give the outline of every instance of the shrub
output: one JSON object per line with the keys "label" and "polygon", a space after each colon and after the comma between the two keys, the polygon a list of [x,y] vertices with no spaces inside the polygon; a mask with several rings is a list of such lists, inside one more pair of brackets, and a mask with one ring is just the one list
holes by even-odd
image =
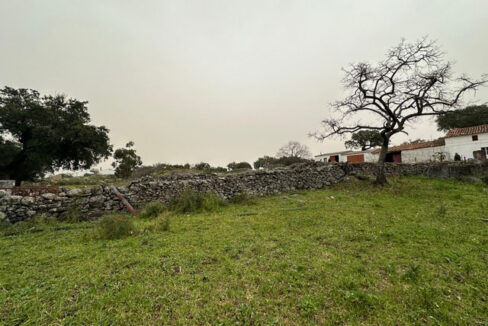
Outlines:
{"label": "shrub", "polygon": [[133,234],[135,230],[133,222],[127,217],[119,215],[106,215],[97,223],[97,228],[98,238],[108,240],[114,239],[118,239],[129,236]]}
{"label": "shrub", "polygon": [[164,205],[162,203],[158,202],[152,202],[147,204],[139,215],[144,218],[154,218],[158,216],[166,210]]}
{"label": "shrub", "polygon": [[171,210],[181,213],[186,213],[204,211],[208,212],[213,211],[224,205],[225,202],[217,195],[211,192],[203,193],[198,193],[192,189],[188,188],[182,192],[180,196],[171,201],[169,206]]}

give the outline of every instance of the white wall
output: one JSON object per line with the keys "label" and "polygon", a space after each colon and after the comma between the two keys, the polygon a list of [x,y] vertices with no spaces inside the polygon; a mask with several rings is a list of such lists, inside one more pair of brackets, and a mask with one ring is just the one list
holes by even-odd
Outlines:
{"label": "white wall", "polygon": [[446,144],[445,149],[447,153],[448,151],[453,160],[455,153],[458,153],[462,159],[473,159],[473,151],[479,151],[483,147],[488,147],[488,133],[478,134],[478,141],[472,141],[472,135],[446,138],[445,141]]}
{"label": "white wall", "polygon": [[423,148],[410,150],[401,151],[402,163],[412,163],[423,162],[438,161],[436,153],[443,152],[445,156],[444,160],[453,160],[453,156],[450,155],[446,150],[444,146],[438,146],[434,147]]}
{"label": "white wall", "polygon": [[364,153],[364,161],[367,162],[372,162],[376,163],[377,162],[379,158],[379,154],[368,153]]}
{"label": "white wall", "polygon": [[347,155],[335,154],[337,155],[322,155],[315,157],[315,160],[323,162],[328,162],[329,157],[332,156],[339,156],[339,162],[347,162]]}

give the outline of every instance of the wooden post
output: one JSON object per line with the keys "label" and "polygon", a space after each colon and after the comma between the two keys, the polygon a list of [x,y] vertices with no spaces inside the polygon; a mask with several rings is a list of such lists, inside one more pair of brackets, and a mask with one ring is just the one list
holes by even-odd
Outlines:
{"label": "wooden post", "polygon": [[111,186],[111,189],[114,193],[124,205],[127,209],[132,215],[137,215],[137,213],[134,209],[121,193],[118,190],[115,186]]}

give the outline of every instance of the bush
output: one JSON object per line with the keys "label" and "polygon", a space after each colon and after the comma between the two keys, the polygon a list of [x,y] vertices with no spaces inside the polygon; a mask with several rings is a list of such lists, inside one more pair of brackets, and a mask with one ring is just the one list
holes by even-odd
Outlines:
{"label": "bush", "polygon": [[198,193],[193,190],[188,188],[183,191],[180,196],[171,201],[169,206],[171,210],[181,213],[188,213],[195,212],[204,211],[208,212],[213,211],[224,205],[225,203],[219,196],[214,193],[209,192],[205,193]]}
{"label": "bush", "polygon": [[135,230],[133,222],[127,217],[119,215],[106,215],[98,222],[97,227],[98,238],[107,240],[118,239],[126,237],[134,234]]}
{"label": "bush", "polygon": [[154,218],[158,216],[166,210],[165,206],[162,203],[158,202],[152,202],[147,204],[139,215],[144,218]]}

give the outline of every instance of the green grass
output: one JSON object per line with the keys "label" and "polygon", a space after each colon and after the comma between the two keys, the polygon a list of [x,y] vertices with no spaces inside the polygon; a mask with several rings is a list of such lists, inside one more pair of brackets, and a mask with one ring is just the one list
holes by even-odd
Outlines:
{"label": "green grass", "polygon": [[[99,240],[90,236],[92,229],[49,230],[53,225],[43,226],[44,232],[0,236],[0,325],[161,325],[165,324],[188,325],[345,325],[488,325],[488,222],[488,187],[454,181],[417,178],[397,178],[388,187],[376,188],[365,182],[339,185],[325,190],[289,193],[257,199],[254,205],[228,205],[210,213],[172,214],[170,231],[158,231],[156,219],[135,218],[137,232],[132,236],[117,240]],[[90,226],[95,223],[76,223],[80,226]]]}

